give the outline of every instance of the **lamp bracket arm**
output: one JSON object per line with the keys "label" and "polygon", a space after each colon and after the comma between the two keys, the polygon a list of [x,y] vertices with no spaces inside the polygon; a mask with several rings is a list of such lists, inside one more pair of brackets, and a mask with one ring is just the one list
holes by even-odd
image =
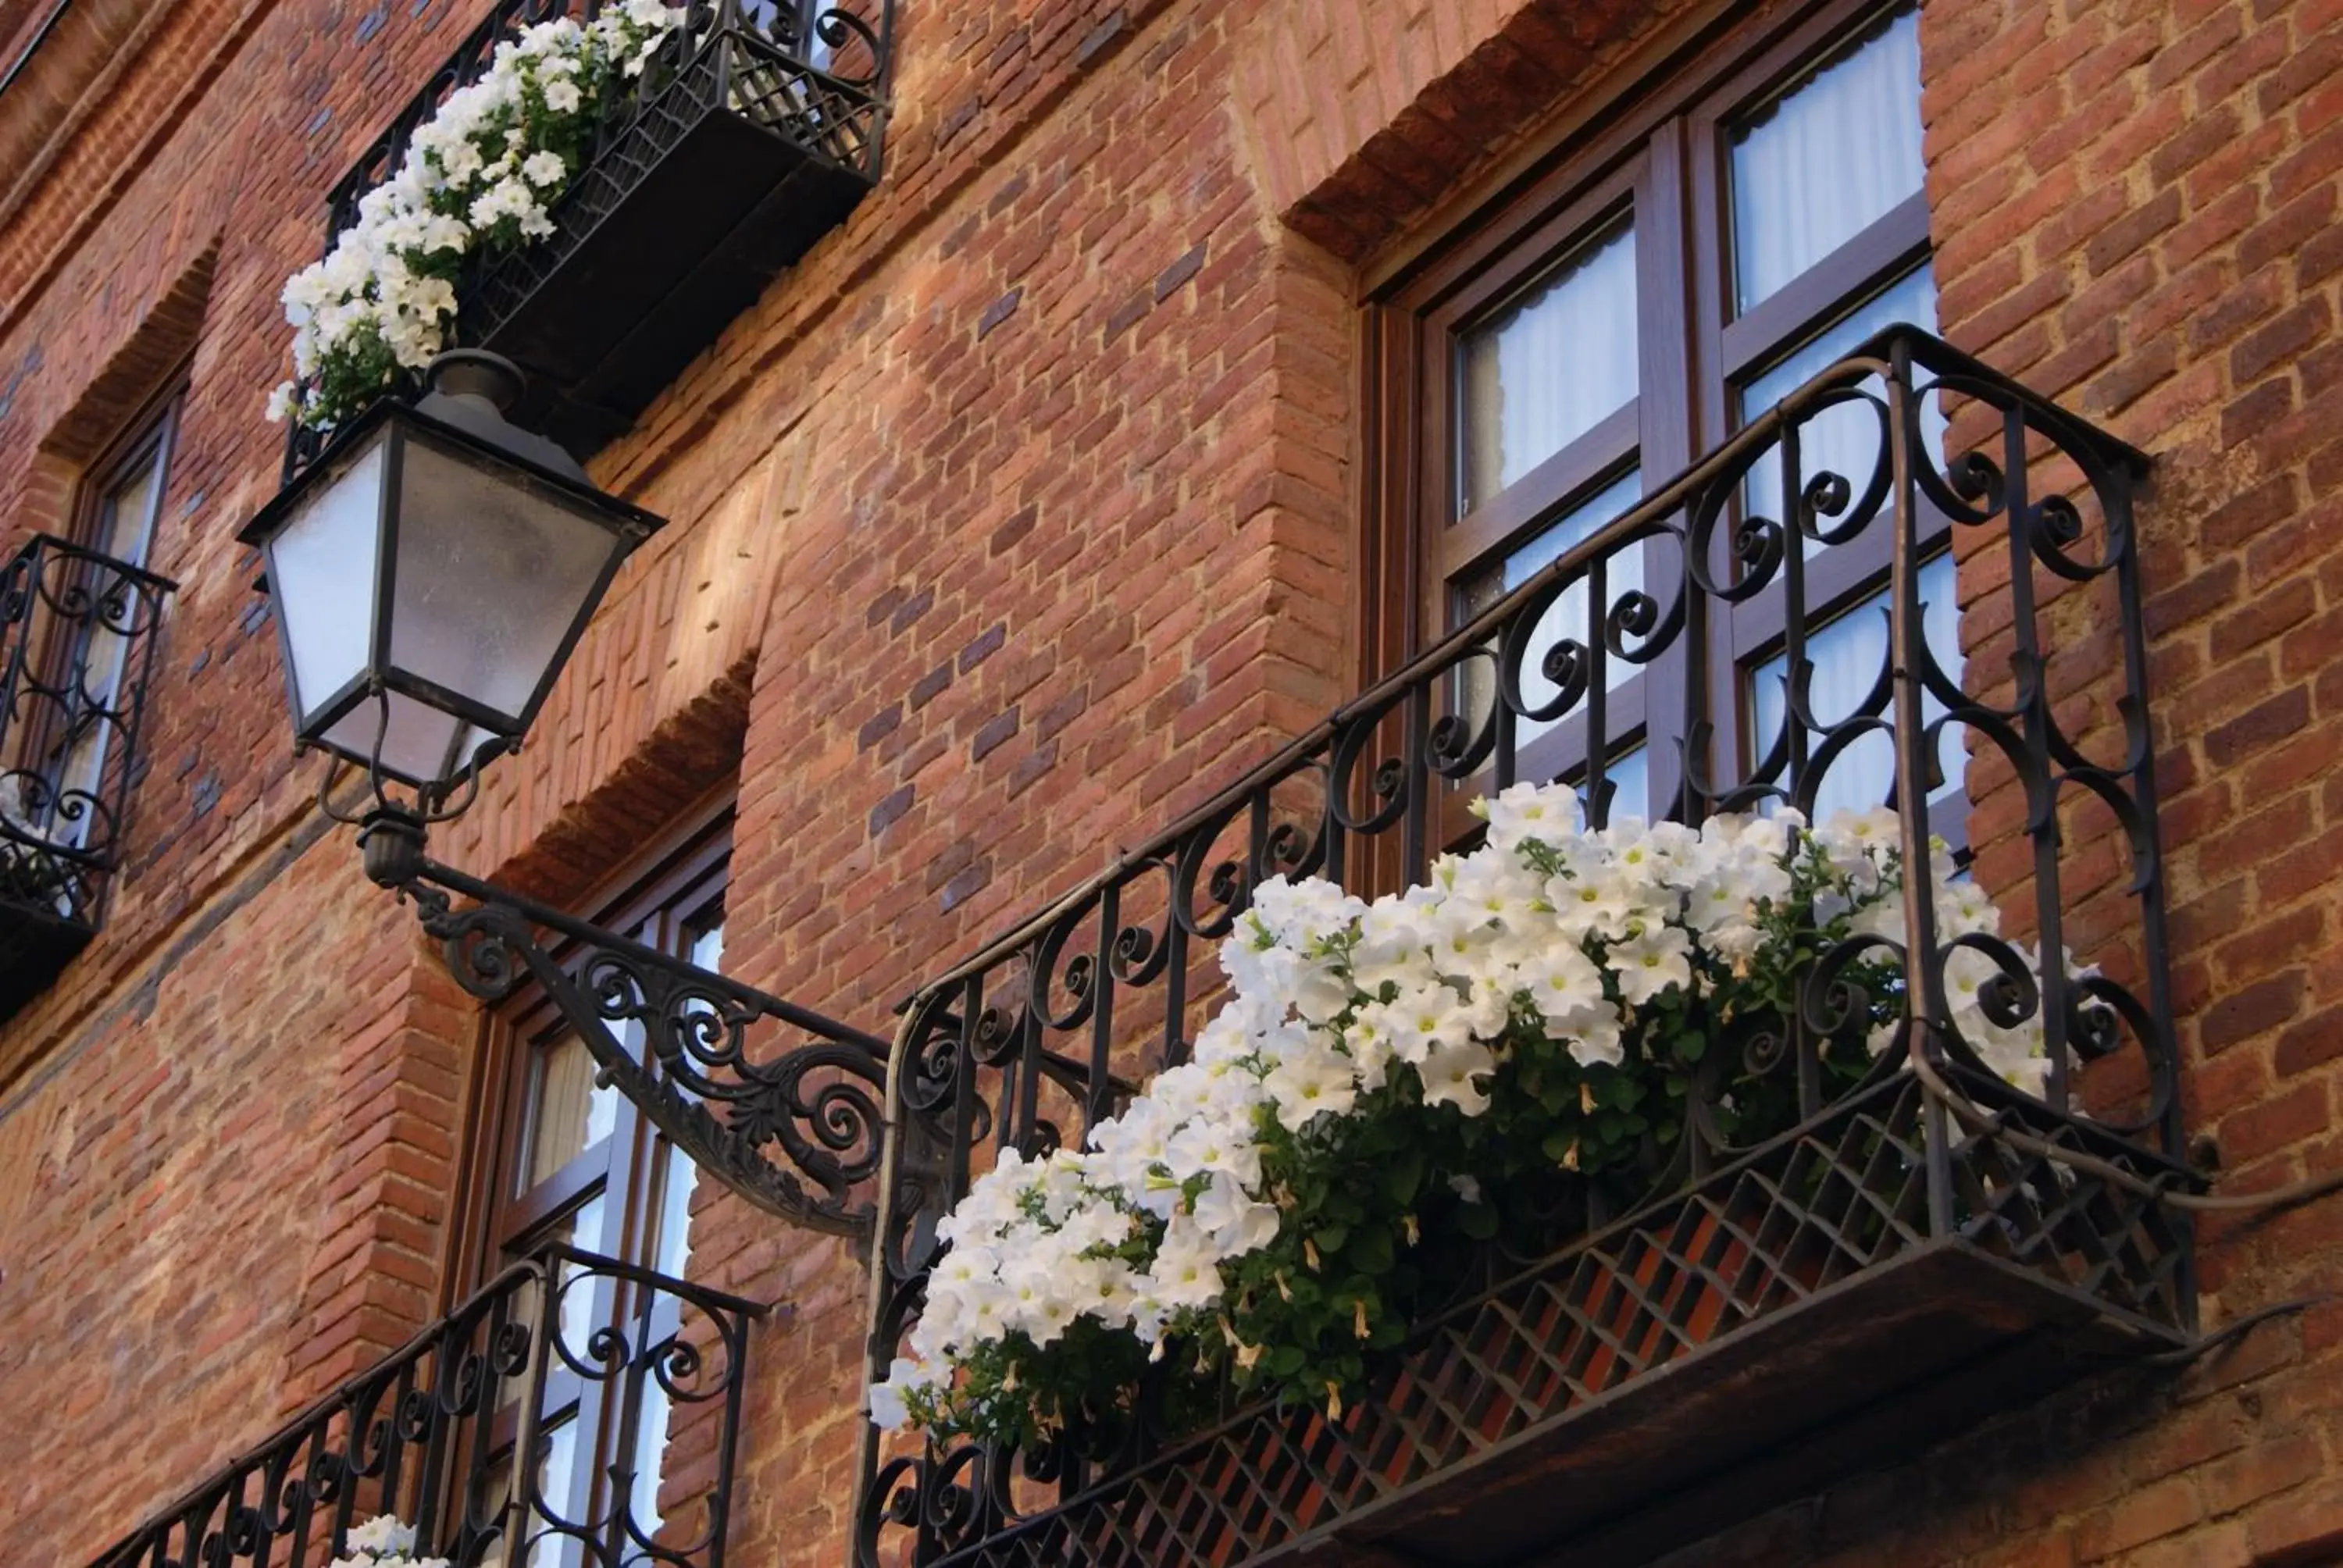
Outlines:
{"label": "lamp bracket arm", "polygon": [[[424,930],[440,940],[450,973],[468,992],[489,1003],[504,1001],[526,982],[541,990],[596,1060],[599,1075],[703,1169],[757,1207],[808,1229],[857,1238],[868,1237],[874,1219],[870,1191],[881,1158],[887,1041],[417,854],[406,861],[396,890],[415,901]],[[789,1042],[779,1051],[749,1049],[750,1030],[776,1024]]]}

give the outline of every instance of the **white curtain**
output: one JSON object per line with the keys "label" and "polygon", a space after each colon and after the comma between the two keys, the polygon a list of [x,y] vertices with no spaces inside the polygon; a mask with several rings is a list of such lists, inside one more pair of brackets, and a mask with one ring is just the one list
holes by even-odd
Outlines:
{"label": "white curtain", "polygon": [[1920,72],[1916,14],[1907,9],[1883,25],[1735,131],[1732,158],[1737,296],[1744,311],[1769,297],[1922,187]]}
{"label": "white curtain", "polygon": [[1633,228],[1623,227],[1585,249],[1493,322],[1467,336],[1463,343],[1463,457],[1465,512],[1483,504],[1634,397],[1639,384],[1634,250]]}

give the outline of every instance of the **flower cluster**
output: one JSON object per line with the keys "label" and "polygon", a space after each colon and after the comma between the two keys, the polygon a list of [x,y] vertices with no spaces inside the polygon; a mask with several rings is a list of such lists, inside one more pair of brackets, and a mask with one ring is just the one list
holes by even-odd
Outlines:
{"label": "flower cluster", "polygon": [[468,255],[509,249],[554,231],[548,210],[571,183],[590,150],[595,126],[612,97],[634,82],[686,12],[654,0],[618,0],[585,24],[567,16],[534,25],[496,47],[488,71],[451,94],[414,134],[398,169],[361,198],[356,220],[337,236],[330,254],[291,277],[281,297],[294,337],[295,379],[278,387],[269,399],[268,416],[320,429],[349,417],[393,384],[399,371],[421,369],[446,344],[457,308],[456,282]]}
{"label": "flower cluster", "polygon": [[439,1557],[417,1558],[413,1555],[417,1533],[415,1528],[388,1514],[380,1514],[347,1531],[345,1554],[333,1560],[328,1568],[452,1568],[447,1559]]}
{"label": "flower cluster", "polygon": [[[1221,954],[1232,996],[1196,1039],[1191,1060],[1165,1070],[1118,1117],[1093,1129],[1088,1148],[1027,1160],[1007,1151],[939,1227],[950,1248],[932,1271],[909,1349],[870,1395],[878,1424],[1035,1442],[1077,1412],[1114,1409],[1170,1342],[1193,1350],[1199,1373],[1332,1404],[1363,1374],[1363,1352],[1396,1343],[1421,1291],[1454,1272],[1441,1239],[1487,1240],[1509,1226],[1508,1206],[1554,1214],[1556,1190],[1611,1180],[1683,1138],[1688,1095],[1703,1093],[1723,1134],[1745,1146],[1795,1121],[1795,1092],[1725,1047],[1785,1024],[1802,977],[1835,947],[1867,1000],[1824,1048],[1839,1083],[1856,1082],[1899,1033],[1905,875],[1893,813],[1844,814],[1812,830],[1793,814],[1585,829],[1572,790],[1522,785],[1477,805],[1489,828],[1483,849],[1438,860],[1428,883],[1367,903],[1322,880],[1266,881]],[[1956,944],[1946,960],[1956,1027],[1971,1048],[2016,1086],[2038,1091],[2046,1065],[2041,1023],[1988,1004],[1993,960]],[[1992,937],[1997,912],[1938,851],[1929,877],[1942,940]]]}

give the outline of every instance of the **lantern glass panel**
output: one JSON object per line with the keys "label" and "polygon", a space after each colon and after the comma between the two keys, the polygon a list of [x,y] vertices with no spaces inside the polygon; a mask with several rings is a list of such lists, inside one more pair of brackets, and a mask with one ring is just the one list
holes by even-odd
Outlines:
{"label": "lantern glass panel", "polygon": [[[488,731],[395,689],[385,694],[389,711],[377,762],[386,773],[415,785],[435,783],[458,774],[475,750],[490,738]],[[376,729],[384,723],[381,705],[372,699],[362,699],[318,738],[323,745],[361,763],[375,756]]]}
{"label": "lantern glass panel", "polygon": [[623,538],[557,488],[499,466],[488,468],[421,437],[409,437],[401,464],[397,551],[389,653],[391,668],[460,697],[518,729],[613,555],[623,549]]}
{"label": "lantern glass panel", "polygon": [[277,610],[282,618],[299,727],[306,732],[326,701],[364,673],[369,664],[387,437],[378,437],[313,493],[268,543],[268,568]]}

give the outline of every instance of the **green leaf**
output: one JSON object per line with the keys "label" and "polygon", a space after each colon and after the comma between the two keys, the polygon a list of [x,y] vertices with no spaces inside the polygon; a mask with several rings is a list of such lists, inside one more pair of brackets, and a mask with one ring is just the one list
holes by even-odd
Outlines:
{"label": "green leaf", "polygon": [[1312,1239],[1322,1254],[1330,1254],[1342,1251],[1349,1238],[1350,1232],[1347,1226],[1336,1223],[1321,1226],[1312,1232]]}
{"label": "green leaf", "polygon": [[1412,1203],[1421,1187],[1425,1161],[1420,1151],[1411,1151],[1394,1158],[1386,1169],[1384,1180],[1385,1191],[1394,1202],[1403,1206]]}
{"label": "green leaf", "polygon": [[1499,1227],[1499,1218],[1493,1207],[1483,1203],[1464,1205],[1458,1211],[1456,1222],[1458,1231],[1473,1241],[1487,1241],[1496,1236]]}

